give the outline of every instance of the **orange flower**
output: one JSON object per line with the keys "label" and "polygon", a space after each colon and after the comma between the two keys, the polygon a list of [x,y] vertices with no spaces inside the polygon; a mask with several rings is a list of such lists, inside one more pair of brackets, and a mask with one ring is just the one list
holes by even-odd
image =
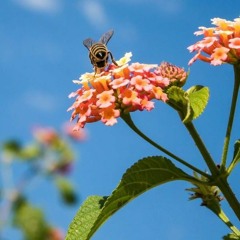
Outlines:
{"label": "orange flower", "polygon": [[112,90],[108,90],[110,91],[105,91],[97,95],[98,101],[96,103],[98,107],[102,108],[106,108],[112,105],[113,102],[115,102],[115,97],[113,95],[114,91]]}
{"label": "orange flower", "polygon": [[130,62],[132,55],[132,54],[130,51],[128,54],[127,52],[124,56],[124,58],[123,56],[120,60],[116,61],[119,66],[121,66],[125,65],[125,67],[128,63],[129,62]]}
{"label": "orange flower", "polygon": [[122,98],[122,102],[126,105],[140,105],[141,100],[142,99],[138,98],[138,93],[136,91],[129,89],[127,89],[118,97]]}
{"label": "orange flower", "polygon": [[105,125],[111,126],[117,122],[116,118],[120,116],[120,111],[118,110],[116,110],[112,107],[108,108],[107,108],[103,110],[100,114],[102,116],[101,121],[105,123]]}
{"label": "orange flower", "polygon": [[125,86],[130,83],[129,79],[125,79],[122,77],[120,78],[114,79],[110,84],[109,82],[110,87],[111,85],[113,89],[117,89],[121,87]]}
{"label": "orange flower", "polygon": [[93,87],[98,91],[96,92],[101,92],[105,90],[109,90],[109,89],[108,85],[111,80],[111,76],[110,75],[106,75],[104,76],[100,76],[94,79],[91,83]]}
{"label": "orange flower", "polygon": [[138,75],[134,77],[133,76],[130,82],[131,84],[132,85],[139,91],[145,90],[147,92],[151,90],[152,89],[152,85],[151,85],[149,80],[145,79],[140,75]]}
{"label": "orange flower", "polygon": [[130,67],[129,65],[129,70],[136,73],[142,73],[144,70],[144,64],[141,64],[137,62],[138,63],[133,63]]}
{"label": "orange flower", "polygon": [[88,89],[90,90],[83,91],[79,98],[78,97],[78,101],[77,102],[79,103],[90,100],[93,96],[93,93],[97,90],[93,89]]}
{"label": "orange flower", "polygon": [[212,58],[211,63],[213,65],[219,65],[224,61],[227,59],[227,54],[229,51],[229,49],[224,47],[219,47],[221,48],[216,48],[213,50],[213,54],[211,56],[211,60]]}
{"label": "orange flower", "polygon": [[87,118],[90,116],[91,116],[92,111],[91,110],[91,105],[82,103],[79,107],[75,108],[75,109],[72,114],[71,120],[73,120],[78,114],[79,118],[78,116],[78,121],[79,123],[83,123],[86,122]]}
{"label": "orange flower", "polygon": [[194,44],[188,47],[188,51],[192,52],[196,51],[197,53],[189,62],[189,66],[198,59],[203,61],[208,62],[213,65],[221,65],[222,63],[226,63],[235,64],[239,61],[240,57],[240,18],[237,18],[232,21],[228,21],[224,19],[217,18],[212,19],[212,24],[216,26],[211,28],[199,27],[200,31],[195,32],[195,35],[204,35],[205,37],[201,40]]}
{"label": "orange flower", "polygon": [[153,93],[155,98],[164,101],[162,102],[167,102],[165,101],[169,98],[167,98],[167,94],[164,93],[162,89],[163,88],[157,87],[154,86],[153,89],[152,93]]}
{"label": "orange flower", "polygon": [[236,38],[234,38],[229,40],[230,43],[229,46],[230,47],[234,49],[240,49],[240,37]]}
{"label": "orange flower", "polygon": [[158,66],[155,64],[143,64],[136,62],[138,63],[133,63],[130,67],[129,65],[129,70],[136,73],[143,73],[145,70],[145,72],[149,71],[149,70],[154,68]]}
{"label": "orange flower", "polygon": [[211,49],[212,46],[214,49],[214,44],[216,43],[218,39],[215,37],[205,37],[203,40],[198,42],[197,47],[201,48],[203,49],[204,47],[206,51]]}
{"label": "orange flower", "polygon": [[145,95],[144,97],[141,101],[140,107],[141,105],[142,110],[145,109],[148,111],[152,110],[154,107],[154,102],[150,101],[149,100]]}
{"label": "orange flower", "polygon": [[197,31],[193,34],[197,36],[200,35],[204,35],[206,37],[212,37],[214,32],[215,28],[209,28],[203,27],[199,27],[200,31]]}
{"label": "orange flower", "polygon": [[124,64],[118,67],[111,63],[101,74],[89,73],[84,74],[80,77],[80,81],[75,80],[74,83],[80,84],[83,86],[75,92],[72,93],[68,96],[77,98],[68,110],[73,110],[71,120],[77,118],[77,123],[74,128],[76,130],[84,127],[86,123],[92,123],[100,120],[106,125],[112,125],[116,123],[122,112],[126,113],[138,110],[140,111],[145,110],[149,111],[154,108],[154,104],[153,100],[167,101],[167,95],[164,91],[169,85],[171,83],[177,84],[181,86],[186,82],[187,74],[183,69],[168,63],[162,64],[159,66],[155,64],[146,64],[138,63],[128,64],[132,55],[130,53],[116,62]]}

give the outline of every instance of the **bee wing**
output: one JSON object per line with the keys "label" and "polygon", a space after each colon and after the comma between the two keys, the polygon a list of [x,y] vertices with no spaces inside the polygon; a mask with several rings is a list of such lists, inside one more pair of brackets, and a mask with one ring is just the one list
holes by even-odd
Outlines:
{"label": "bee wing", "polygon": [[108,42],[111,38],[114,32],[113,30],[109,30],[109,31],[103,34],[99,41],[100,42],[106,45],[107,45]]}
{"label": "bee wing", "polygon": [[85,39],[83,42],[83,44],[89,51],[92,45],[93,45],[95,41],[93,39],[89,38]]}

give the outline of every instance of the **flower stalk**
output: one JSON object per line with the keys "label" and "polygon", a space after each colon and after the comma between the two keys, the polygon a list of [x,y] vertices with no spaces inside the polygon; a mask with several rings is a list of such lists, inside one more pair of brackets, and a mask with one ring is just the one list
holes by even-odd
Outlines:
{"label": "flower stalk", "polygon": [[218,212],[217,212],[210,208],[209,209],[213,212],[224,222],[227,227],[231,229],[234,234],[239,237],[240,237],[240,232],[237,227],[235,227],[229,219],[221,208],[220,207]]}
{"label": "flower stalk", "polygon": [[[239,91],[240,81],[240,65],[235,65],[237,64],[233,65],[234,71],[234,85],[232,99],[231,107],[229,117],[226,133],[224,143],[222,156],[221,165],[221,170],[225,170],[227,158],[228,151],[231,134],[234,117],[235,113],[238,95]],[[230,173],[228,169],[228,174]]]}
{"label": "flower stalk", "polygon": [[215,179],[215,183],[217,187],[218,186],[225,198],[231,207],[238,219],[240,220],[240,203],[236,197],[234,193],[228,183],[226,177],[224,177],[222,175]]}
{"label": "flower stalk", "polygon": [[185,126],[192,137],[196,145],[203,157],[213,177],[217,176],[219,172],[219,171],[214,161],[206,147],[204,143],[199,135],[192,122],[187,122],[189,123],[184,123]]}
{"label": "flower stalk", "polygon": [[192,122],[191,122],[184,124],[192,137],[195,143],[202,155],[212,175],[213,182],[213,186],[214,185],[218,186],[224,196],[235,213],[239,220],[240,220],[240,204],[232,190],[229,185],[227,181],[226,174],[221,173],[220,171],[215,164],[210,154],[206,148],[202,140],[196,130]]}
{"label": "flower stalk", "polygon": [[130,128],[141,137],[153,146],[157,148],[159,150],[171,157],[180,163],[194,171],[204,176],[209,179],[210,176],[206,173],[202,171],[194,166],[185,161],[179,157],[175,155],[161,146],[159,145],[155,142],[140,131],[136,126],[132,120],[130,114],[123,114],[125,113],[121,114],[121,117]]}

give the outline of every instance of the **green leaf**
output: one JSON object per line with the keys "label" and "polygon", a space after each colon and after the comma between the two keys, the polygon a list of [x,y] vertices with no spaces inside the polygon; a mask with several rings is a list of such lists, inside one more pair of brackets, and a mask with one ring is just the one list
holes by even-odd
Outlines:
{"label": "green leaf", "polygon": [[90,231],[94,225],[94,224],[96,220],[99,216],[102,210],[103,205],[106,200],[106,197],[96,196],[89,196],[78,211],[71,223],[69,227],[67,237],[66,235],[66,240],[80,240],[89,239],[88,236]]}
{"label": "green leaf", "polygon": [[223,240],[239,240],[240,239],[239,236],[238,236],[233,233],[231,233],[223,237]]}
{"label": "green leaf", "polygon": [[185,93],[185,92],[182,88],[175,86],[171,86],[167,91],[167,95],[169,99],[168,101],[175,109],[180,111],[184,108],[185,108],[188,103],[188,97]]}
{"label": "green leaf", "polygon": [[203,86],[197,85],[198,86],[194,86],[187,90],[189,101],[190,101],[191,113],[190,117],[186,117],[183,121],[185,123],[193,120],[200,116],[204,110],[208,102],[209,96],[209,90],[208,88]]}
{"label": "green leaf", "polygon": [[239,139],[235,142],[234,147],[234,154],[233,159],[236,158],[236,163],[240,161],[240,155],[239,157],[240,151],[240,139]]}
{"label": "green leaf", "polygon": [[46,221],[45,220],[42,210],[33,206],[28,203],[23,201],[14,212],[13,223],[16,226],[22,230],[24,237],[25,240],[39,240],[46,239],[48,234],[48,226]]}
{"label": "green leaf", "polygon": [[129,168],[123,176],[120,183],[110,196],[107,198],[96,196],[89,197],[84,203],[77,213],[70,225],[66,240],[88,240],[107,219],[122,207],[141,194],[151,189],[152,188],[171,181],[180,180],[185,180],[193,182],[197,180],[176,167],[169,159],[159,156],[155,157],[150,157],[142,159]]}
{"label": "green leaf", "polygon": [[207,87],[203,87],[203,86],[198,85],[192,87],[185,92],[182,88],[175,86],[170,87],[167,91],[168,99],[169,97],[168,104],[171,106],[176,110],[178,111],[184,123],[190,122],[200,116],[204,110],[208,102],[209,96],[209,90]]}
{"label": "green leaf", "polygon": [[231,171],[235,168],[240,161],[240,139],[239,139],[235,142],[234,147],[234,149],[233,158],[231,163],[227,171],[228,171],[228,175],[229,175]]}
{"label": "green leaf", "polygon": [[178,111],[182,119],[187,119],[191,117],[191,110],[189,101],[188,96],[185,91],[181,88],[176,86],[171,86],[167,91],[168,100],[168,104],[176,110]]}
{"label": "green leaf", "polygon": [[62,176],[59,176],[55,178],[56,185],[59,191],[63,201],[67,204],[72,204],[76,203],[77,199],[77,194],[75,192],[74,187],[70,181],[66,178]]}

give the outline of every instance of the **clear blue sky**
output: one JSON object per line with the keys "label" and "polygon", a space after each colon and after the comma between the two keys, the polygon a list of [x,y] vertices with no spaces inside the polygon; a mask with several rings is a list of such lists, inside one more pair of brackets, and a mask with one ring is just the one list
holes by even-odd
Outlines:
{"label": "clear blue sky", "polygon": [[[240,0],[199,1],[181,0],[107,0],[103,1],[95,0],[76,1],[58,0],[6,0],[0,2],[0,65],[1,81],[0,96],[1,108],[0,141],[13,137],[27,141],[30,137],[31,126],[39,124],[60,128],[61,124],[70,118],[70,113],[65,111],[74,101],[67,97],[69,93],[76,90],[77,86],[72,83],[72,79],[77,79],[81,74],[92,70],[87,50],[81,43],[87,37],[98,39],[102,33],[112,28],[116,31],[108,46],[117,60],[130,50],[133,54],[132,62],[157,63],[167,61],[188,69],[187,63],[192,56],[186,48],[199,39],[192,34],[200,26],[210,26],[210,19],[216,17],[232,20],[240,15]],[[154,189],[129,204],[110,219],[93,238],[93,240],[160,240],[206,240],[219,239],[230,231],[211,213],[200,205],[200,200],[188,202],[188,194],[184,189],[191,186],[183,182],[175,182]],[[73,180],[83,200],[90,195],[109,195],[118,183],[126,168],[142,157],[152,155],[162,155],[158,151],[137,136],[119,119],[118,124],[110,128],[100,123],[86,125],[89,136],[88,141],[75,146],[79,157],[73,173]],[[212,67],[205,63],[197,62],[190,68],[191,72],[185,88],[198,84],[210,86],[211,95],[209,104],[204,114],[195,123],[216,161],[220,159],[231,94],[233,76],[231,66]],[[194,161],[202,170],[206,169],[188,134],[181,124],[176,113],[160,102],[151,113],[134,113],[133,118],[139,127],[152,138],[178,155],[189,161]],[[52,186],[41,185],[37,194],[30,196],[34,203],[45,208],[48,220],[66,230],[78,207],[63,209]],[[238,122],[234,129],[233,140],[239,138],[240,123],[239,118],[240,113],[238,108],[237,116]],[[239,180],[236,174],[230,179],[239,198]],[[9,232],[9,239],[20,239],[16,232]],[[38,183],[33,183],[32,189],[36,188]],[[226,212],[232,217],[231,210]]]}

